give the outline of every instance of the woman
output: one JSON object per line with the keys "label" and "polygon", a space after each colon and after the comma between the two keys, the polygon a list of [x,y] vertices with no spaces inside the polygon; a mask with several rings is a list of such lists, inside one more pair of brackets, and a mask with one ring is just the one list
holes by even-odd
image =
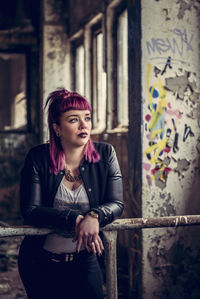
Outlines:
{"label": "woman", "polygon": [[19,272],[28,296],[33,299],[44,298],[52,299],[83,298],[103,299],[101,271],[97,259],[97,255],[101,255],[104,249],[102,241],[99,235],[99,228],[111,222],[122,213],[123,207],[122,184],[121,174],[115,152],[111,145],[103,143],[93,143],[90,138],[91,130],[91,106],[82,95],[62,89],[52,92],[49,96],[46,103],[48,107],[48,122],[50,138],[49,144],[43,144],[32,148],[26,157],[21,177],[21,211],[26,224],[41,227],[51,227],[75,232],[73,239],[56,233],[45,236],[27,236],[22,243],[19,254]]}

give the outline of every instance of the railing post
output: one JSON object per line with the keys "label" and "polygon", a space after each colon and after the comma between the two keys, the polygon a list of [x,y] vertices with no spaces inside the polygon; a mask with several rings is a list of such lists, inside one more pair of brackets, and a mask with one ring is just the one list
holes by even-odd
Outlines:
{"label": "railing post", "polygon": [[111,231],[103,231],[104,239],[105,250],[106,274],[106,281],[107,295],[107,299],[116,299],[118,298],[117,281],[117,260],[116,249],[117,231],[115,230]]}

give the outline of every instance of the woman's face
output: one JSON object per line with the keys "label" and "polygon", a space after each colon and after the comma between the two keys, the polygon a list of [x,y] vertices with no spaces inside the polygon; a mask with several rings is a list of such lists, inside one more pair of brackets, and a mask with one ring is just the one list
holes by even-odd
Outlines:
{"label": "woman's face", "polygon": [[90,137],[91,129],[92,125],[91,120],[91,112],[88,110],[70,110],[68,111],[63,113],[61,116],[59,125],[54,123],[53,126],[54,130],[56,134],[59,134],[62,146],[66,146],[69,148],[74,148],[78,147],[83,146],[87,143]]}

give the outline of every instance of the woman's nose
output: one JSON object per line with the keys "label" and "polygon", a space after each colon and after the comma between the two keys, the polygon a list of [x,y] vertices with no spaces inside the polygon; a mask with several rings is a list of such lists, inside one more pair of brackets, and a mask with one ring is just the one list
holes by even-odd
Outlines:
{"label": "woman's nose", "polygon": [[84,120],[80,120],[80,128],[87,128],[87,122]]}

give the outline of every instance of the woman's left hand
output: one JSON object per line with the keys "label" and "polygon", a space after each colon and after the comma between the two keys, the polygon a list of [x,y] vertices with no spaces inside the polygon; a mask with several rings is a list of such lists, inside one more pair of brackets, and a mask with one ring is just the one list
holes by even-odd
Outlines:
{"label": "woman's left hand", "polygon": [[75,236],[73,240],[73,241],[77,241],[77,247],[76,249],[78,253],[83,243],[88,252],[93,251],[94,254],[96,254],[100,255],[104,249],[102,241],[99,235],[99,224],[98,219],[94,218],[89,215],[86,215],[85,217],[78,222],[75,228]]}

